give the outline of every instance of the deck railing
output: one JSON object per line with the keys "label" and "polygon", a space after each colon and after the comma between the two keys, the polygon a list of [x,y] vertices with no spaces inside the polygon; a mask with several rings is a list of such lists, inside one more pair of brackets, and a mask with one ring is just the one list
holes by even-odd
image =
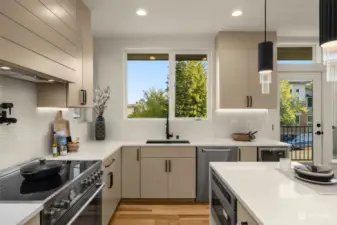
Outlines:
{"label": "deck railing", "polygon": [[296,126],[281,126],[281,134],[280,141],[288,143],[293,145],[292,149],[290,153],[290,158],[295,161],[312,161],[313,159],[313,127],[311,126],[298,126],[294,125]]}

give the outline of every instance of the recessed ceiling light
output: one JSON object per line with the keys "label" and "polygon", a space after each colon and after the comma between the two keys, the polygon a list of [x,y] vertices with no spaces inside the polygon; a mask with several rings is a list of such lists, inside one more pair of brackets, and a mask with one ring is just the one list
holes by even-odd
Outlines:
{"label": "recessed ceiling light", "polygon": [[11,68],[6,66],[1,66],[0,68],[3,70],[11,70]]}
{"label": "recessed ceiling light", "polygon": [[232,16],[235,17],[241,16],[243,13],[241,10],[236,10],[232,12]]}
{"label": "recessed ceiling light", "polygon": [[54,82],[54,80],[50,79],[49,78],[48,82]]}
{"label": "recessed ceiling light", "polygon": [[137,15],[140,16],[146,16],[147,15],[147,11],[143,9],[138,9],[136,12]]}
{"label": "recessed ceiling light", "polygon": [[150,58],[149,56],[150,60],[155,60],[157,58],[154,56],[150,56]]}

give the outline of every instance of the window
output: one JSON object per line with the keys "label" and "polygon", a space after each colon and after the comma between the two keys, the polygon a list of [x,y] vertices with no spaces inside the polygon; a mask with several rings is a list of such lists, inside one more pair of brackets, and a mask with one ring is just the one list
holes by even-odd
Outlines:
{"label": "window", "polygon": [[312,97],[307,97],[307,106],[308,108],[312,108],[313,106],[313,101]]}
{"label": "window", "polygon": [[277,50],[277,56],[278,64],[312,64],[313,62],[313,48],[311,47],[278,47]]}
{"label": "window", "polygon": [[295,117],[296,120],[295,121],[298,126],[300,123],[300,115],[296,115],[296,119]]}
{"label": "window", "polygon": [[307,119],[307,123],[308,125],[312,125],[313,121],[313,116],[312,115],[308,115]]}
{"label": "window", "polygon": [[207,55],[184,55],[180,54],[175,56],[175,117],[191,118],[203,118],[207,117]]}
{"label": "window", "polygon": [[127,110],[128,118],[165,118],[168,112],[168,85],[169,61],[169,54],[127,54],[127,97]]}
{"label": "window", "polygon": [[208,101],[207,103],[208,95],[207,77],[208,71],[208,54],[174,54],[169,52],[160,54],[136,53],[128,53],[127,56],[126,80],[127,98],[127,108],[126,110],[128,118],[166,118],[167,114],[171,118],[207,118]]}

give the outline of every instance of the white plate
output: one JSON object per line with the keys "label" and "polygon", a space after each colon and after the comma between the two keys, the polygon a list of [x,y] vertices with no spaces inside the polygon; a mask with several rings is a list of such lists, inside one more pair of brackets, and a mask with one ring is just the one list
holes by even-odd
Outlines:
{"label": "white plate", "polygon": [[294,177],[300,180],[311,183],[315,184],[326,185],[333,185],[337,184],[337,178],[332,178],[329,182],[325,182],[315,181],[307,179],[300,177],[296,174],[294,174]]}

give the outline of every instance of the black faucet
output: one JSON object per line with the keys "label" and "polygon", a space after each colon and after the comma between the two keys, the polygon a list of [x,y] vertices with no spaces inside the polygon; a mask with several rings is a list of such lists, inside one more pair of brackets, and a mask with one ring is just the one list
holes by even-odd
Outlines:
{"label": "black faucet", "polygon": [[173,137],[173,133],[170,133],[169,124],[169,115],[167,112],[166,117],[166,139],[168,140]]}

